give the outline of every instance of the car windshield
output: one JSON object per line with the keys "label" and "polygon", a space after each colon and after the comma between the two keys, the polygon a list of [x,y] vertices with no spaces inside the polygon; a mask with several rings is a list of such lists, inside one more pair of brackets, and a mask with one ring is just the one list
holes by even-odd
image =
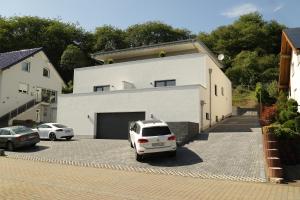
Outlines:
{"label": "car windshield", "polygon": [[154,136],[167,135],[171,134],[170,129],[166,126],[159,126],[155,127],[151,127],[143,128],[142,133],[143,136]]}
{"label": "car windshield", "polygon": [[16,134],[21,134],[31,132],[33,131],[29,128],[21,126],[17,127],[13,127],[11,130]]}
{"label": "car windshield", "polygon": [[53,124],[54,127],[61,128],[67,128],[67,126],[60,124]]}

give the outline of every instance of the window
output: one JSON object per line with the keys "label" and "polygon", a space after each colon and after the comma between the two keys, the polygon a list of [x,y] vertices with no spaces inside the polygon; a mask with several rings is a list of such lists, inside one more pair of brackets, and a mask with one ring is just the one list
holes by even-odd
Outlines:
{"label": "window", "polygon": [[1,130],[0,131],[0,135],[11,135],[10,131],[8,130],[3,129]]}
{"label": "window", "polygon": [[110,85],[107,85],[103,86],[94,86],[94,92],[98,92],[101,91],[101,92],[105,91],[109,91],[110,89]]}
{"label": "window", "polygon": [[223,97],[224,95],[224,89],[225,88],[221,87],[221,93]]}
{"label": "window", "polygon": [[206,120],[207,120],[211,119],[209,117],[209,113],[206,113]]}
{"label": "window", "polygon": [[18,89],[19,93],[27,94],[28,92],[28,88],[29,88],[28,84],[20,83],[19,84],[19,91]]}
{"label": "window", "polygon": [[37,127],[39,128],[52,128],[50,126],[43,124],[45,125],[41,125]]}
{"label": "window", "polygon": [[215,96],[218,96],[217,89],[217,85],[215,85]]}
{"label": "window", "polygon": [[30,72],[30,62],[23,62],[22,65],[22,71],[29,72]]}
{"label": "window", "polygon": [[139,134],[141,129],[140,125],[136,124],[137,125],[136,128],[136,133]]}
{"label": "window", "polygon": [[155,81],[155,87],[161,87],[172,86],[176,86],[176,80],[174,79],[172,80],[167,80]]}
{"label": "window", "polygon": [[158,126],[154,127],[150,127],[144,128],[142,130],[142,135],[145,136],[154,136],[167,135],[171,134],[171,133],[170,129],[166,126]]}
{"label": "window", "polygon": [[43,68],[43,76],[46,77],[50,77],[50,73],[49,69],[45,68]]}

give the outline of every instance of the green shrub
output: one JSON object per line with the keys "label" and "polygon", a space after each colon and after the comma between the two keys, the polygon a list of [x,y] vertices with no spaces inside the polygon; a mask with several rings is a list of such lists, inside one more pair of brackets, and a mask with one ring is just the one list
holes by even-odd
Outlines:
{"label": "green shrub", "polygon": [[300,116],[299,116],[295,118],[295,127],[297,132],[300,133]]}
{"label": "green shrub", "polygon": [[296,134],[295,131],[291,130],[293,129],[282,127],[275,129],[275,132],[274,133],[277,137],[285,139],[289,138],[293,138]]}
{"label": "green shrub", "polygon": [[283,125],[284,128],[289,128],[295,131],[296,129],[295,120],[290,120],[286,121]]}
{"label": "green shrub", "polygon": [[298,105],[297,101],[293,99],[289,99],[287,102],[287,106],[289,111],[295,113],[297,113],[298,109]]}
{"label": "green shrub", "polygon": [[278,118],[279,122],[282,124],[284,124],[286,121],[294,119],[296,117],[297,117],[298,114],[294,112],[287,110],[283,110],[281,111],[280,112]]}

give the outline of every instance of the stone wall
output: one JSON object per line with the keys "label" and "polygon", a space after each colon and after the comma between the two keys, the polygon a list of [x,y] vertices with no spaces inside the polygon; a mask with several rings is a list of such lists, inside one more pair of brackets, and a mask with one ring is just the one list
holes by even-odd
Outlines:
{"label": "stone wall", "polygon": [[199,125],[198,123],[188,122],[167,122],[168,125],[170,129],[176,136],[177,144],[181,146],[187,143],[197,136],[195,135],[199,134]]}

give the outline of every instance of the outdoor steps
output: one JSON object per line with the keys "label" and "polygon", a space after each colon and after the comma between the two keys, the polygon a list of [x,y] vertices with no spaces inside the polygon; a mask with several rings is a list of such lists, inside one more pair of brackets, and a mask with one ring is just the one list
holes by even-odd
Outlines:
{"label": "outdoor steps", "polygon": [[263,140],[265,156],[267,167],[268,170],[267,171],[270,182],[275,183],[281,183],[283,180],[283,169],[281,163],[280,156],[279,158],[278,142],[275,138],[274,135],[264,132],[266,130],[263,130]]}

